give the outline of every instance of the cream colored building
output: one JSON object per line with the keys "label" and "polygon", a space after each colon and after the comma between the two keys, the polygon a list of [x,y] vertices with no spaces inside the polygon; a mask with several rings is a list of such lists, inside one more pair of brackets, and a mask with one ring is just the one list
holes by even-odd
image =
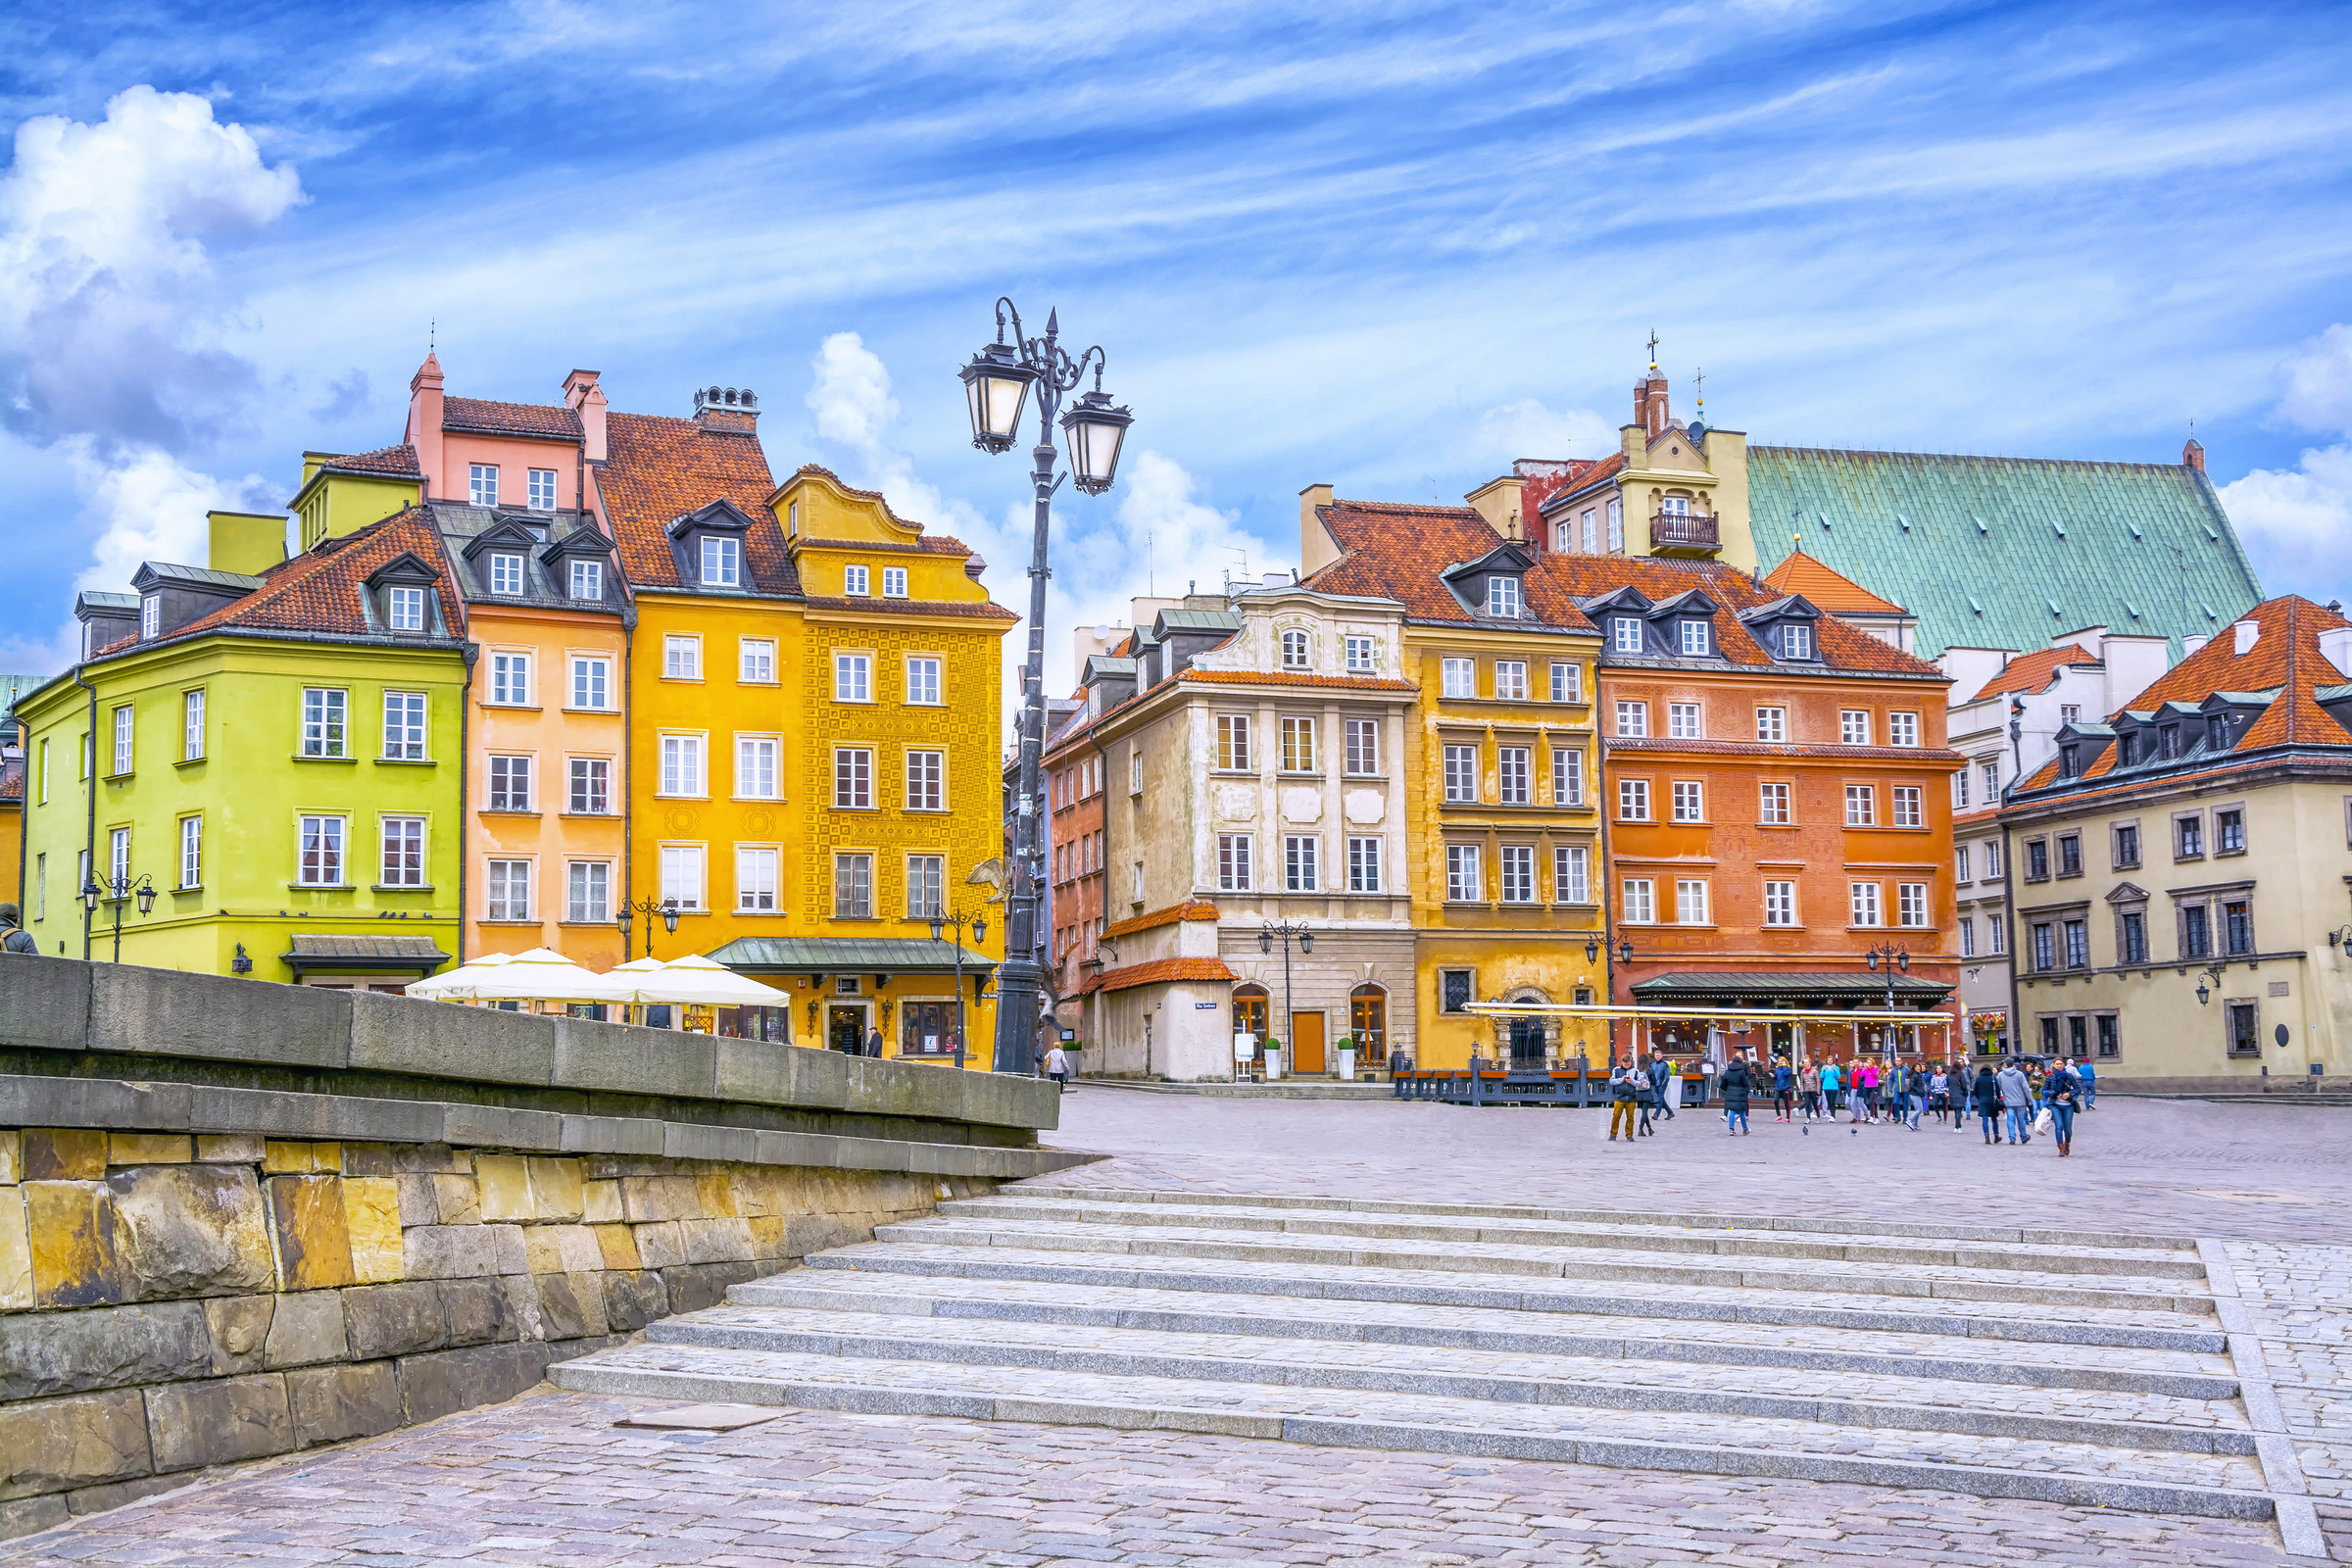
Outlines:
{"label": "cream colored building", "polygon": [[2192,1090],[2338,1078],[2352,1066],[2352,620],[2296,596],[2262,603],[2104,721],[2084,716],[2058,729],[2053,755],[2015,788],[2000,819],[2012,890],[2017,1029],[2026,1049],[2093,1060],[2105,1082]]}

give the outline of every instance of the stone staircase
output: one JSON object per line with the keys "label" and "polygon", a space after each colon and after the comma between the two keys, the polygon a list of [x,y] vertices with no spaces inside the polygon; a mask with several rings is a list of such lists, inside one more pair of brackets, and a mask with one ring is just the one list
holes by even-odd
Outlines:
{"label": "stone staircase", "polygon": [[649,1324],[645,1342],[557,1364],[549,1377],[569,1390],[836,1409],[1207,1432],[1301,1443],[1939,1489],[1973,1494],[2239,1518],[2273,1518],[2274,1501],[2195,1240],[2041,1230],[1055,1188],[1010,1189],[877,1231],[875,1242],[812,1255],[805,1268],[733,1288],[725,1305]]}

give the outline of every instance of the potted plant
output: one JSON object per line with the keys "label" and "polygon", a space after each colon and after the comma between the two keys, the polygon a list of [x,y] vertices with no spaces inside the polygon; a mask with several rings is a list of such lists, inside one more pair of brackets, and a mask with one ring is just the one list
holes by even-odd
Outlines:
{"label": "potted plant", "polygon": [[1264,1073],[1266,1081],[1275,1081],[1283,1076],[1283,1056],[1284,1045],[1281,1040],[1269,1036],[1263,1042],[1261,1047],[1264,1060]]}
{"label": "potted plant", "polygon": [[1340,1081],[1354,1081],[1357,1046],[1353,1035],[1340,1037],[1337,1043]]}

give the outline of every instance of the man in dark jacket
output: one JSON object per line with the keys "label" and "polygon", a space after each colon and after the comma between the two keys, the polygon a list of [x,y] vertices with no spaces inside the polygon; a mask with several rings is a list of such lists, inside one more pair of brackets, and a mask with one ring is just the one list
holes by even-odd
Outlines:
{"label": "man in dark jacket", "polygon": [[2001,1143],[1998,1134],[2002,1108],[2001,1094],[1997,1075],[1987,1068],[1977,1071],[1969,1096],[1970,1102],[1980,1118],[1984,1143],[1989,1146]]}
{"label": "man in dark jacket", "polygon": [[1663,1054],[1652,1054],[1647,1074],[1653,1093],[1653,1105],[1662,1119],[1673,1119],[1675,1112],[1670,1103],[1666,1086],[1673,1067]]}
{"label": "man in dark jacket", "polygon": [[0,903],[0,952],[38,955],[38,942],[21,928],[19,906],[13,903]]}
{"label": "man in dark jacket", "polygon": [[1754,1080],[1751,1069],[1743,1054],[1736,1053],[1726,1066],[1719,1080],[1729,1134],[1743,1136],[1749,1134],[1747,1125],[1750,1095]]}
{"label": "man in dark jacket", "polygon": [[1616,1141],[1621,1123],[1629,1143],[1636,1135],[1637,1069],[1630,1064],[1612,1063],[1609,1081],[1611,1105],[1609,1140]]}

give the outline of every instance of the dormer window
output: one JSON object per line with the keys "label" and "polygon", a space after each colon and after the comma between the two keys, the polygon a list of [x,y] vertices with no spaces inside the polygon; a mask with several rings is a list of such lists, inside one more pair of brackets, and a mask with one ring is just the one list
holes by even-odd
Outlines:
{"label": "dormer window", "polygon": [[1639,617],[1628,615],[1619,615],[1612,618],[1612,648],[1614,652],[1628,654],[1639,654],[1643,650],[1642,624]]}
{"label": "dormer window", "polygon": [[707,535],[700,540],[700,579],[703,586],[733,587],[741,584],[741,544],[738,538]]}
{"label": "dormer window", "polygon": [[425,624],[425,590],[416,586],[393,585],[386,590],[386,623],[390,630],[398,632],[422,632]]}
{"label": "dormer window", "polygon": [[869,574],[867,566],[855,564],[845,567],[845,592],[848,596],[862,597],[869,595]]}
{"label": "dormer window", "polygon": [[1811,629],[1809,625],[1791,622],[1782,628],[1782,650],[1784,658],[1790,660],[1808,660],[1812,658],[1812,644]]}
{"label": "dormer window", "polygon": [[1306,669],[1309,662],[1307,634],[1300,630],[1287,630],[1281,633],[1281,665],[1287,669]]}
{"label": "dormer window", "polygon": [[160,594],[152,593],[142,597],[140,609],[140,634],[143,639],[152,639],[160,634],[162,602]]}
{"label": "dormer window", "polygon": [[1680,622],[1680,651],[1686,657],[1705,657],[1712,653],[1711,624],[1707,620],[1687,617]]}
{"label": "dormer window", "polygon": [[568,597],[575,601],[600,602],[604,599],[603,563],[595,561],[574,559],[569,564],[568,577]]}
{"label": "dormer window", "polygon": [[2070,742],[2060,748],[2060,771],[2062,777],[2073,778],[2080,775],[2080,746]]}
{"label": "dormer window", "polygon": [[2180,725],[2176,723],[2161,725],[2159,730],[2160,746],[2160,757],[2167,760],[2180,756]]}
{"label": "dormer window", "polygon": [[2138,738],[2135,732],[2125,732],[2119,738],[2119,765],[2128,767],[2135,764],[2138,760]]}
{"label": "dormer window", "polygon": [[2219,752],[2229,749],[2231,741],[2231,727],[2230,715],[2226,713],[2216,713],[2208,717],[2208,750]]}
{"label": "dormer window", "polygon": [[883,571],[883,598],[905,599],[908,597],[908,575],[906,569],[902,567],[885,567]]}
{"label": "dormer window", "polygon": [[1518,577],[1496,575],[1488,578],[1487,612],[1497,617],[1518,618],[1521,612],[1521,586]]}
{"label": "dormer window", "polygon": [[516,553],[498,552],[490,555],[489,579],[490,590],[494,595],[509,596],[520,596],[523,592],[523,570],[524,557]]}

